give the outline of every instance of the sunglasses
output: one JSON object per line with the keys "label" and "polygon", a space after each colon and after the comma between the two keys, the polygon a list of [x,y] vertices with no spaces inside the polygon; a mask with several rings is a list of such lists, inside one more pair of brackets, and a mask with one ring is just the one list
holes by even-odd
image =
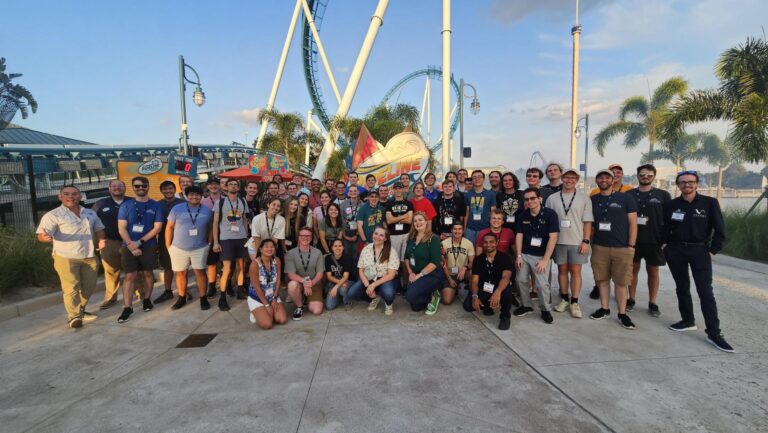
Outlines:
{"label": "sunglasses", "polygon": [[148,188],[148,184],[136,184],[132,185],[134,189],[146,189]]}
{"label": "sunglasses", "polygon": [[677,173],[677,175],[698,175],[698,172],[695,170],[685,170]]}

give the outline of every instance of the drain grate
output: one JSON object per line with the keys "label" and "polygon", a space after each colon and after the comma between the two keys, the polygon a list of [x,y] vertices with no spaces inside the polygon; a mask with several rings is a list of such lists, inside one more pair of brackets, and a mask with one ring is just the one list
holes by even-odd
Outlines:
{"label": "drain grate", "polygon": [[192,348],[205,347],[219,334],[213,333],[211,334],[191,334],[188,336],[175,347],[177,348]]}

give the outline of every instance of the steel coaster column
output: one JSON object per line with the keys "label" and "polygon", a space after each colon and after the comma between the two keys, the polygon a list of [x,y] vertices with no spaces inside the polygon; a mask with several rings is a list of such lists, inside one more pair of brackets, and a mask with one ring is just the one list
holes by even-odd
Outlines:
{"label": "steel coaster column", "polygon": [[576,0],[576,23],[571,30],[573,38],[572,92],[572,107],[571,114],[570,137],[570,167],[575,167],[576,161],[577,139],[575,135],[575,131],[577,126],[578,112],[578,92],[579,70],[579,50],[580,36],[582,29],[579,23],[579,0]]}
{"label": "steel coaster column", "polygon": [[[383,24],[383,18],[390,0],[379,0],[373,16],[372,16],[368,30],[353,68],[336,115],[336,117],[342,118],[347,116],[353,99],[379,29]],[[335,139],[337,135],[337,131],[329,131],[328,138],[319,157],[313,174],[313,178],[322,179],[324,173],[326,164],[335,146]]]}
{"label": "steel coaster column", "polygon": [[441,174],[444,175],[449,169],[449,147],[451,146],[450,139],[450,95],[451,73],[451,0],[443,0],[443,18],[442,41],[443,48],[442,55],[442,135],[442,170]]}
{"label": "steel coaster column", "polygon": [[[276,74],[266,108],[267,111],[272,110],[274,105],[289,50],[291,45],[296,24],[302,4],[302,0],[297,0],[284,44]],[[262,122],[260,131],[256,143],[257,148],[261,148],[268,122],[265,118]]]}
{"label": "steel coaster column", "polygon": [[327,73],[333,91],[336,97],[337,103],[340,103],[341,97],[330,65],[325,53],[324,47],[321,41],[319,33],[312,17],[312,13],[308,5],[307,0],[302,0],[302,4],[305,17],[314,37],[320,55]]}

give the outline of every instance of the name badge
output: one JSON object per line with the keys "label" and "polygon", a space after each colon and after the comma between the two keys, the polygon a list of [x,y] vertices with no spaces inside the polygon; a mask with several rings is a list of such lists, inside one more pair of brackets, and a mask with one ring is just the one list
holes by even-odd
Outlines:
{"label": "name badge", "polygon": [[542,245],[543,241],[544,240],[540,237],[532,237],[530,243],[531,246],[535,247],[539,247]]}
{"label": "name badge", "polygon": [[350,222],[349,225],[349,229],[351,230],[355,230],[357,229],[357,225],[356,222]]}
{"label": "name badge", "polygon": [[144,225],[142,224],[134,224],[132,228],[132,232],[137,233],[143,233],[144,231]]}
{"label": "name badge", "polygon": [[611,223],[609,222],[599,222],[599,231],[611,231]]}
{"label": "name badge", "polygon": [[101,210],[103,210],[103,212],[108,212],[110,209],[110,207],[105,207]]}
{"label": "name badge", "polygon": [[648,218],[646,217],[638,217],[637,220],[637,224],[640,225],[647,225]]}
{"label": "name badge", "polygon": [[451,267],[451,274],[454,275],[458,274],[459,270],[459,268],[457,267]]}
{"label": "name badge", "polygon": [[198,229],[194,228],[190,229],[188,231],[189,236],[197,236],[198,234]]}
{"label": "name badge", "polygon": [[482,214],[474,213],[473,216],[473,221],[481,221]]}
{"label": "name badge", "polygon": [[415,266],[415,258],[411,257],[413,258],[410,258],[409,262],[410,266]]}
{"label": "name badge", "polygon": [[304,282],[310,282],[311,280],[312,279],[308,276],[306,276],[302,279],[304,279]]}
{"label": "name badge", "polygon": [[494,288],[493,284],[489,282],[485,282],[483,285],[483,291],[489,293],[493,293],[494,289]]}
{"label": "name badge", "polygon": [[404,225],[402,224],[395,224],[395,230],[398,231],[402,231],[404,229]]}
{"label": "name badge", "polygon": [[571,224],[569,220],[561,220],[560,223],[560,227],[563,228],[570,228]]}
{"label": "name badge", "polygon": [[291,240],[287,240],[286,238],[285,243],[286,246],[290,246],[292,245],[292,241]]}
{"label": "name badge", "polygon": [[453,218],[451,217],[444,217],[444,225],[452,225],[453,223]]}
{"label": "name badge", "polygon": [[509,223],[514,223],[515,221],[515,216],[513,215],[510,215],[506,216],[506,222]]}
{"label": "name badge", "polygon": [[673,221],[677,221],[680,222],[684,220],[685,213],[683,212],[673,212],[671,218]]}

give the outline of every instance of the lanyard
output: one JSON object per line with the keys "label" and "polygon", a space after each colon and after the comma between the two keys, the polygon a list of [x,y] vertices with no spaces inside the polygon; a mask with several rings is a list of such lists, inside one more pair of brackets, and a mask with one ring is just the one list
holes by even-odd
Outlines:
{"label": "lanyard", "polygon": [[441,215],[446,216],[453,216],[455,212],[455,205],[454,196],[447,200],[444,196],[442,199]]}
{"label": "lanyard", "polygon": [[265,276],[266,282],[266,284],[270,284],[275,280],[276,274],[276,268],[275,263],[273,260],[271,264],[270,263],[269,271],[266,270],[266,266],[263,265],[263,261],[261,268]]}
{"label": "lanyard", "polygon": [[474,192],[474,194],[478,194],[473,196],[472,196],[470,201],[475,212],[473,213],[481,213],[484,206],[484,200],[485,198],[483,192],[479,193]]}
{"label": "lanyard", "polygon": [[233,214],[233,216],[235,220],[239,219],[238,214],[239,216],[239,211],[240,199],[236,197],[235,204],[234,206],[232,202],[229,198],[229,196],[227,196],[227,200],[229,204]]}
{"label": "lanyard", "polygon": [[[533,231],[533,235],[536,237],[540,237],[539,235],[542,223],[544,222],[543,218],[544,208],[541,208],[539,214],[535,216],[528,209],[528,214],[531,216],[530,225]],[[536,223],[534,226],[534,222]]]}
{"label": "lanyard", "polygon": [[377,257],[375,245],[372,245],[373,254],[374,260],[374,264],[377,264],[379,261],[383,253],[384,248],[383,246],[380,252]]}
{"label": "lanyard", "polygon": [[138,222],[142,222],[144,218],[144,215],[147,209],[148,203],[144,204],[143,209],[140,210],[138,203],[139,202],[134,200],[134,210],[136,214]]}
{"label": "lanyard", "polygon": [[273,223],[271,228],[270,228],[268,215],[265,212],[265,225],[266,223],[269,238],[273,238],[272,233],[276,224],[276,220],[277,214],[273,219]]}
{"label": "lanyard", "polygon": [[604,221],[608,221],[608,211],[611,201],[614,192],[611,192],[611,193],[606,200],[604,204],[601,199],[602,197],[602,193],[598,198],[597,202],[602,214],[602,220]]}
{"label": "lanyard", "polygon": [[192,214],[190,208],[190,207],[187,203],[187,211],[190,217],[193,227],[196,227],[196,221],[199,215],[201,210],[199,206],[195,209],[197,209],[197,211],[194,216]]}
{"label": "lanyard", "polygon": [[304,259],[302,252],[299,249],[298,253],[300,257],[301,263],[304,270],[305,275],[308,274],[308,270],[311,260],[311,248],[310,250],[307,258],[307,262],[305,264]]}
{"label": "lanyard", "polygon": [[[349,221],[353,221],[357,219],[356,218],[360,205],[360,201],[358,201],[354,208],[353,212],[351,212],[351,217],[346,219]],[[349,205],[348,209],[353,209],[351,201],[350,202],[350,207]]]}
{"label": "lanyard", "polygon": [[640,190],[635,190],[636,200],[639,206],[639,215],[641,216],[645,216],[645,207],[646,209],[648,203],[652,197],[652,194],[653,190],[649,191],[648,194],[648,200],[644,201],[640,200],[641,194]]}
{"label": "lanyard", "polygon": [[562,192],[560,192],[560,196],[561,202],[563,206],[566,217],[572,207],[576,194],[575,190],[571,198],[568,206],[566,207]]}
{"label": "lanyard", "polygon": [[453,242],[453,238],[451,238],[451,253],[454,257],[454,265],[457,265],[458,261],[458,258],[461,254],[460,248],[461,246],[461,241],[458,246],[458,248]]}
{"label": "lanyard", "polygon": [[488,276],[488,282],[492,283],[495,287],[496,283],[495,281],[494,283],[494,261],[489,261],[487,255],[486,257],[486,261],[485,259]]}

